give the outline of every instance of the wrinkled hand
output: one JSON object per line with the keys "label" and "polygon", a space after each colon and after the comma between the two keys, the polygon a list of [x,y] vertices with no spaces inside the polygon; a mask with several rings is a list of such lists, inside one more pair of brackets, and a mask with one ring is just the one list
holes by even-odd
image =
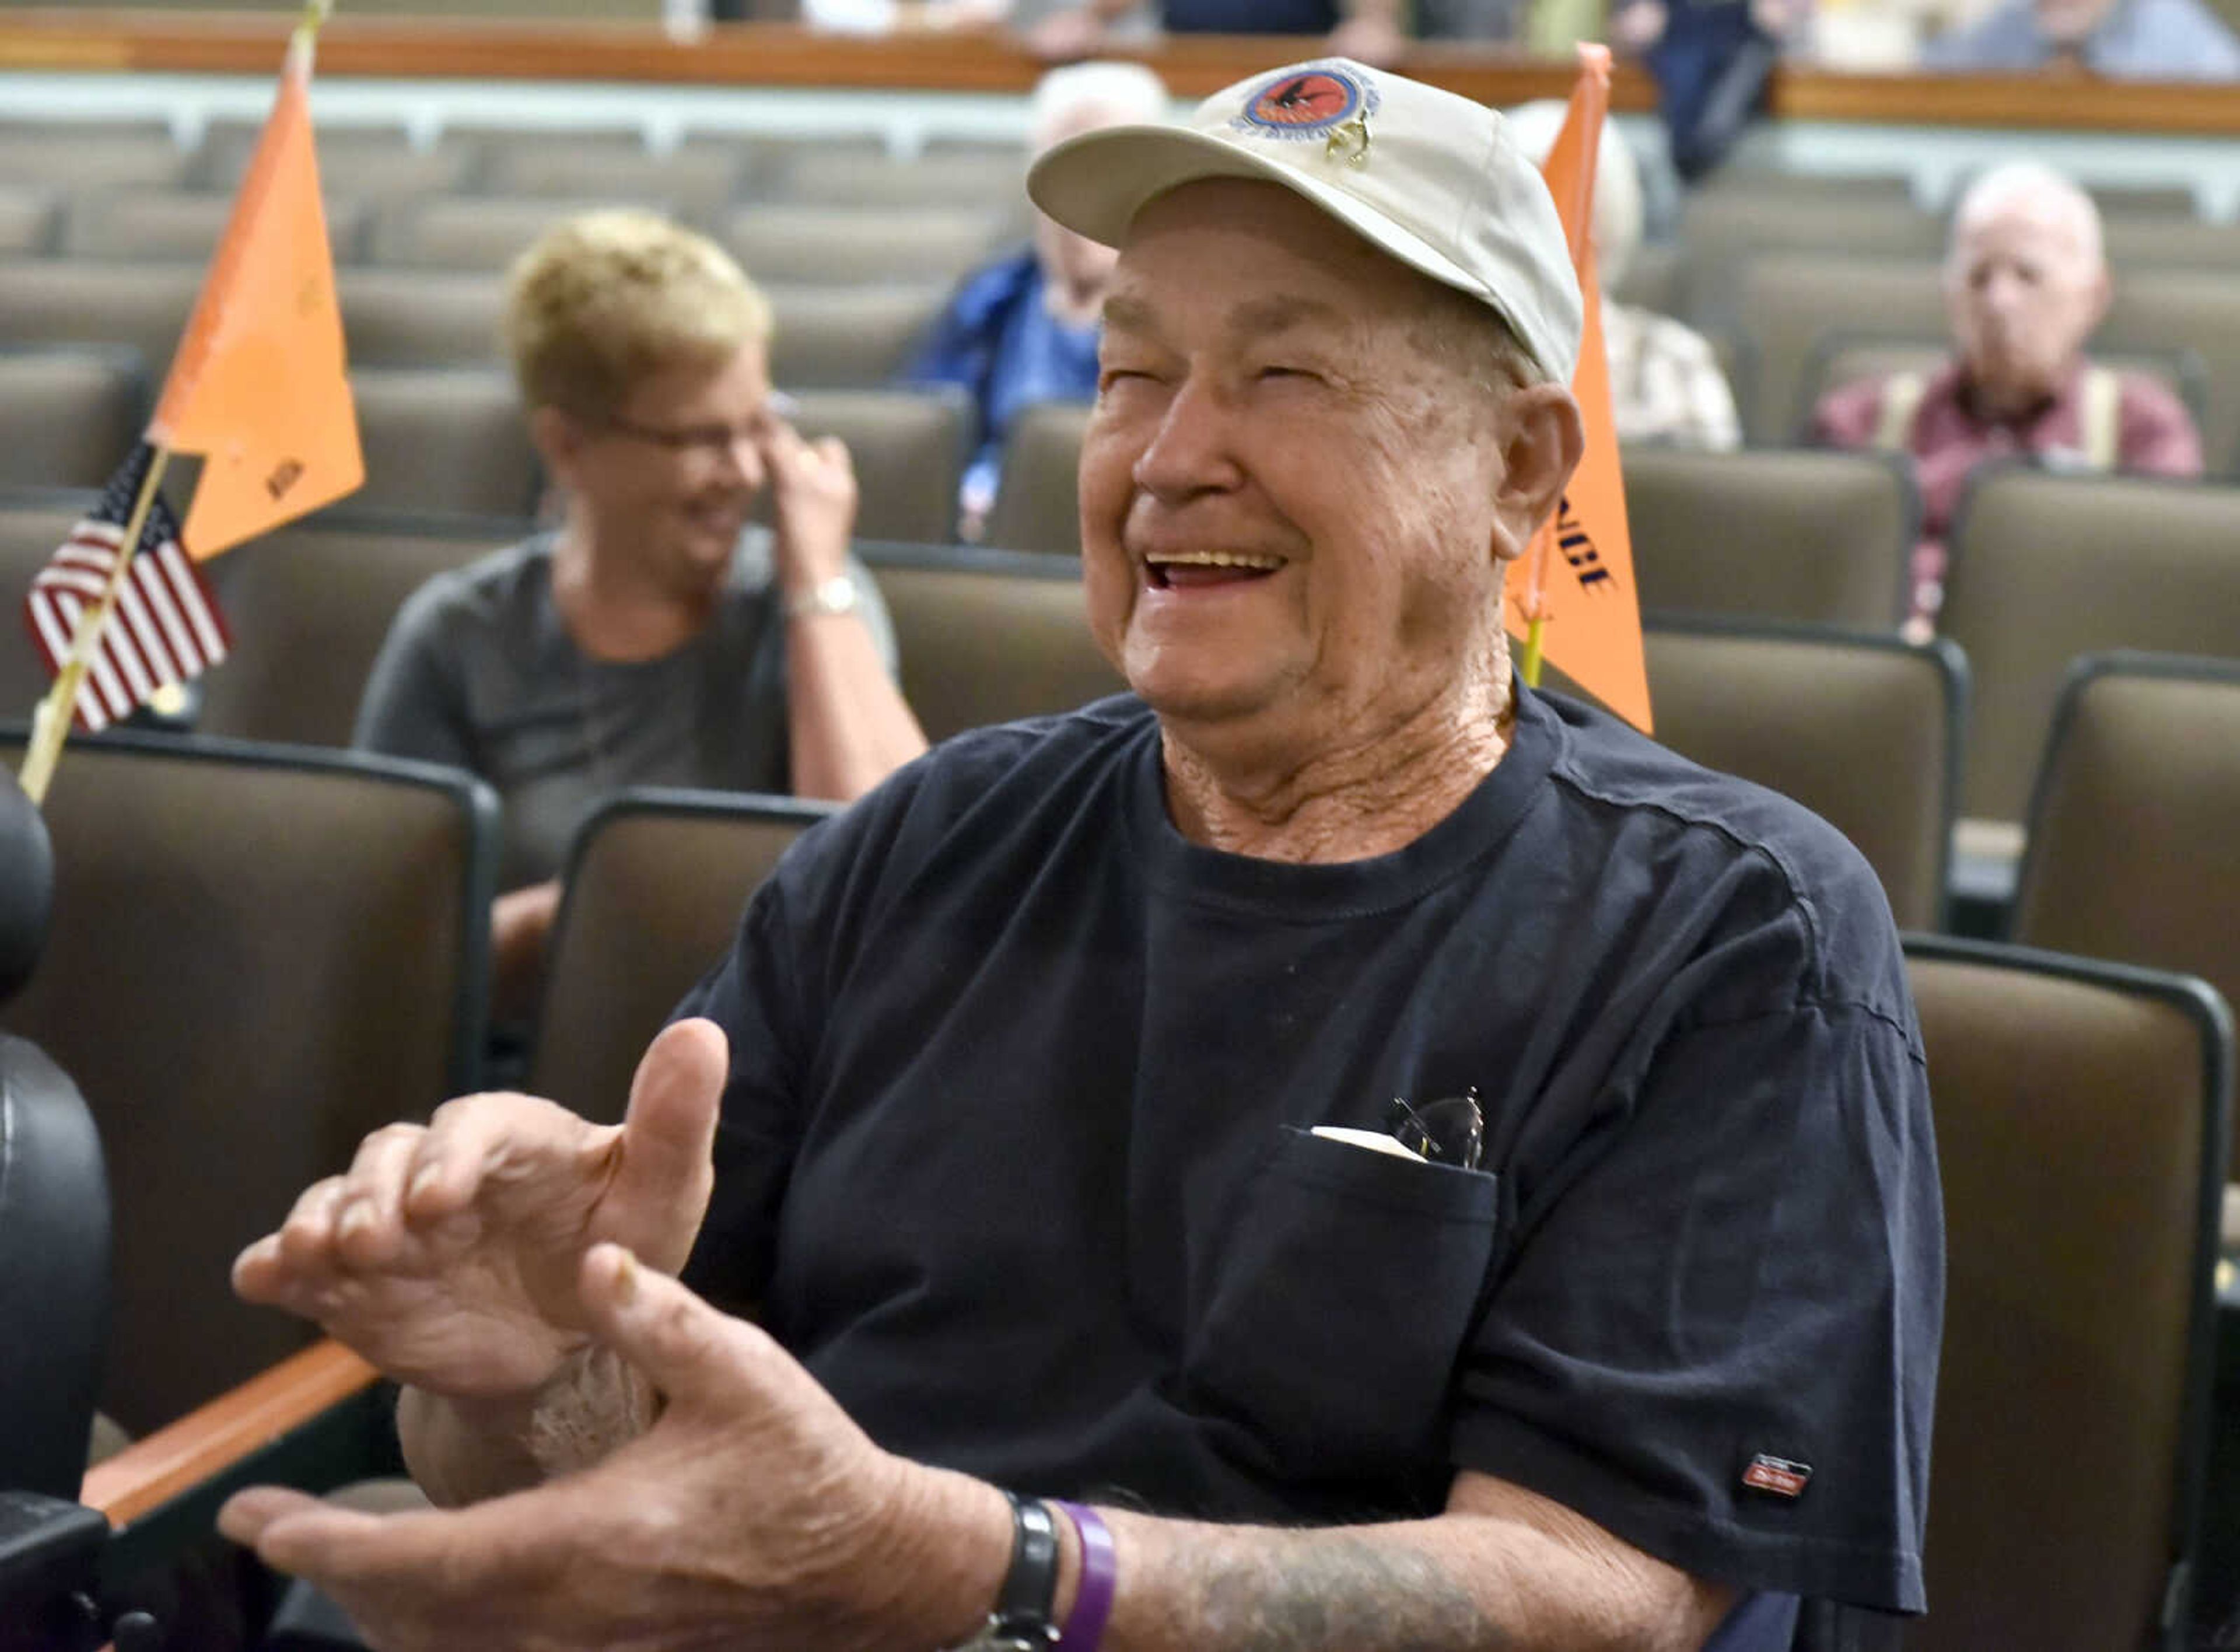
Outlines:
{"label": "wrinkled hand", "polygon": [[221,1512],[221,1529],[279,1569],[307,1578],[332,1594],[381,1652],[490,1649],[831,1649],[960,1640],[994,1590],[1010,1550],[1010,1515],[993,1489],[882,1453],[802,1368],[758,1329],[724,1316],[615,1246],[601,1246],[585,1256],[573,1292],[595,1336],[650,1379],[668,1402],[653,1429],[588,1470],[457,1511],[374,1515],[330,1506],[293,1491],[258,1487],[237,1495]]}
{"label": "wrinkled hand", "polygon": [[577,1286],[584,1252],[603,1240],[630,1246],[650,1267],[670,1273],[683,1267],[705,1212],[712,1182],[712,1141],[728,1058],[723,1034],[711,1023],[691,1020],[666,1029],[640,1062],[623,1124],[598,1128],[554,1103],[519,1094],[475,1095],[443,1104],[426,1127],[392,1125],[366,1138],[349,1171],[307,1189],[279,1230],[244,1249],[234,1266],[234,1287],[243,1297],[310,1317],[392,1378],[452,1399],[504,1398],[534,1391],[590,1340]]}
{"label": "wrinkled hand", "polygon": [[843,574],[858,503],[857,483],[846,447],[831,436],[808,442],[789,425],[777,422],[763,443],[763,456],[771,485],[777,575],[783,590],[790,596],[803,595],[821,583]]}

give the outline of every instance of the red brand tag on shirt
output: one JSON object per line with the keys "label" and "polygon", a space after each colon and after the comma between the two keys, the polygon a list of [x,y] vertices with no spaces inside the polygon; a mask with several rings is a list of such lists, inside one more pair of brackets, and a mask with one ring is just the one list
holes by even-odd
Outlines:
{"label": "red brand tag on shirt", "polygon": [[1764,1454],[1755,1455],[1741,1476],[1743,1487],[1791,1499],[1802,1495],[1813,1472],[1809,1464],[1783,1459]]}

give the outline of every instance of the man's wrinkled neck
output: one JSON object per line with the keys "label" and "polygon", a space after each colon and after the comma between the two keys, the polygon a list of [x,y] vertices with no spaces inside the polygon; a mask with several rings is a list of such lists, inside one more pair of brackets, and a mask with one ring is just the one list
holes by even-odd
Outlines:
{"label": "man's wrinkled neck", "polygon": [[1308,745],[1230,729],[1201,730],[1162,718],[1163,755],[1170,816],[1183,836],[1202,846],[1256,858],[1303,864],[1358,861],[1397,851],[1423,836],[1453,812],[1497,765],[1507,749],[1515,712],[1505,649],[1491,670],[1461,672],[1450,689],[1404,716],[1372,729],[1336,732]]}

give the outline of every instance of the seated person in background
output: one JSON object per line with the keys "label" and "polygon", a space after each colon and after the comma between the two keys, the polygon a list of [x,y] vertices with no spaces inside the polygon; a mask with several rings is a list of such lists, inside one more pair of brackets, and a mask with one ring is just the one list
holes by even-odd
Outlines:
{"label": "seated person in background", "polygon": [[[268,1487],[228,1504],[224,1529],[333,1591],[386,1652],[514,1648],[1028,1649],[1145,1652],[1789,1652],[1806,1599],[1917,1613],[1943,1275],[1939,1191],[1920,1037],[1887,900],[1856,849],[1789,800],[1687,763],[1587,704],[1518,685],[1501,627],[1503,574],[1555,509],[1584,445],[1572,381],[1583,319],[1565,235],[1541,177],[1484,106],[1357,63],[1259,75],[1206,101],[1189,124],[1093,132],[1043,157],[1029,187],[1052,216],[1120,249],[1080,478],[1089,624],[1137,696],[961,737],[801,838],[750,903],[733,946],[645,1056],[623,1124],[605,1129],[527,1096],[481,1095],[378,1134],[236,1265],[246,1296],[313,1316],[397,1380],[405,1455],[440,1509],[375,1519]],[[1373,98],[1369,149],[1323,141]],[[1337,94],[1303,123],[1290,86]]]}
{"label": "seated person in background", "polygon": [[1944,291],[1955,348],[1951,361],[1932,376],[1900,375],[1839,387],[1823,396],[1815,412],[1813,438],[1823,445],[1903,451],[1911,456],[1923,503],[1923,538],[1914,553],[1907,633],[1919,639],[1932,635],[1943,597],[1944,539],[1969,473],[1987,460],[2017,456],[2062,468],[2194,477],[2203,469],[2199,437],[2182,401],[2157,380],[2093,365],[2083,348],[2105,312],[2111,292],[2097,206],[2074,183],[2036,162],[1994,168],[1966,190],[1955,214],[1944,269]]}
{"label": "seated person in background", "polygon": [[2203,0],[2006,0],[1977,23],[1932,40],[1922,50],[1923,68],[1956,71],[2028,71],[2064,66],[2108,77],[2147,79],[2224,79],[2240,77],[2240,40]]}
{"label": "seated person in background", "polygon": [[[977,541],[999,483],[1003,449],[1016,416],[1038,402],[1091,400],[1096,393],[1098,323],[1115,254],[1037,212],[1033,242],[965,278],[903,376],[908,384],[957,384],[972,396],[977,416],[974,454],[963,478],[959,503],[960,536]],[[1033,155],[1080,133],[1119,123],[1159,123],[1166,118],[1169,95],[1156,74],[1137,64],[1094,62],[1056,70],[1043,77],[1033,94],[1030,140]]]}
{"label": "seated person in background", "polygon": [[[527,1009],[560,892],[557,877],[573,830],[602,795],[635,784],[668,784],[852,800],[926,747],[894,681],[892,638],[870,578],[848,551],[857,490],[848,454],[836,440],[805,442],[770,407],[768,302],[714,243],[648,213],[586,214],[552,229],[521,256],[510,275],[505,336],[536,446],[565,500],[560,528],[430,581],[402,608],[370,676],[356,724],[357,748],[464,768],[490,783],[503,802],[504,849],[492,931],[497,1009],[508,1018]],[[775,532],[748,524],[750,507],[765,485],[773,494]]]}
{"label": "seated person in background", "polygon": [[[1623,280],[1641,243],[1643,212],[1639,169],[1631,150],[1614,122],[1604,122],[1597,165],[1596,197],[1590,229],[1603,291],[1602,316],[1609,366],[1613,422],[1621,440],[1716,450],[1730,450],[1740,444],[1741,432],[1734,397],[1712,347],[1703,336],[1677,319],[1615,302],[1609,295]],[[1564,120],[1565,104],[1544,99],[1510,111],[1509,123],[1518,146],[1537,163],[1543,163]]]}
{"label": "seated person in background", "polygon": [[[1159,27],[1167,33],[1326,35],[1328,50],[1372,63],[1394,62],[1405,50],[1408,39],[1402,17],[1402,0],[1161,0],[1156,9]],[[1072,0],[1040,19],[1026,34],[1028,46],[1045,59],[1064,61],[1091,56],[1104,47],[1110,27],[1137,10],[1142,0]]]}

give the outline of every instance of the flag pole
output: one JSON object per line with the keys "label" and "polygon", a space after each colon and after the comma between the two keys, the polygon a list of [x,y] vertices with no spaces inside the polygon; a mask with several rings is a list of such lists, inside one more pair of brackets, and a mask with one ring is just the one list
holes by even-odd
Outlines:
{"label": "flag pole", "polygon": [[[1590,140],[1583,143],[1580,162],[1572,179],[1573,194],[1567,220],[1570,250],[1575,268],[1584,268],[1591,244],[1591,210],[1596,190],[1602,122],[1605,117],[1611,57],[1608,46],[1583,42],[1577,48],[1581,75],[1573,102],[1584,93],[1595,112]],[[1548,610],[1545,594],[1549,563],[1559,528],[1553,517],[1541,524],[1527,553],[1527,585],[1520,608],[1529,625],[1519,673],[1527,686],[1537,689],[1540,683]]]}
{"label": "flag pole", "polygon": [[169,449],[157,444],[135,500],[117,558],[96,606],[80,618],[65,664],[36,711],[32,735],[19,776],[20,786],[35,807],[42,804],[73,721],[76,700],[89,669],[100,634],[110,620],[137,550],[170,456]]}

